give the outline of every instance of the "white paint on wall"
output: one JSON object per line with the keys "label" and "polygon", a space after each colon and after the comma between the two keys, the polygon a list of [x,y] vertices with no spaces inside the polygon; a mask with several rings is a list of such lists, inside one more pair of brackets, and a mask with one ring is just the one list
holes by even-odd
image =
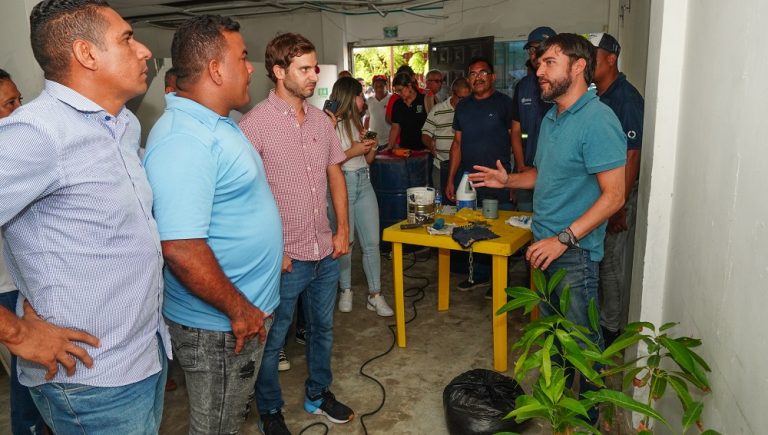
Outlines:
{"label": "white paint on wall", "polygon": [[[710,362],[713,393],[705,398],[705,424],[728,434],[761,433],[768,424],[768,376],[768,341],[761,325],[768,300],[765,283],[768,277],[768,203],[765,199],[765,169],[768,165],[768,153],[761,127],[768,85],[764,78],[768,64],[763,52],[763,28],[768,16],[768,7],[762,0],[742,0],[725,4],[715,0],[657,0],[652,6],[646,108],[646,127],[655,126],[649,138],[653,161],[652,169],[644,149],[642,176],[651,175],[641,194],[647,209],[642,220],[646,243],[636,250],[636,265],[642,267],[642,279],[643,294],[640,317],[656,322],[681,321],[680,332],[703,338],[702,355]],[[664,415],[679,416],[679,405],[666,401],[661,408]]]}

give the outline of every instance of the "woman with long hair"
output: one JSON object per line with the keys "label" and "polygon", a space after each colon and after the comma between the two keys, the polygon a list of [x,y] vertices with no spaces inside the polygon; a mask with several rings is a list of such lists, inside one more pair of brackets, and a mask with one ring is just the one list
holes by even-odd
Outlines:
{"label": "woman with long hair", "polygon": [[430,108],[426,105],[425,97],[418,87],[418,83],[409,73],[403,72],[396,75],[393,81],[393,89],[401,98],[394,103],[392,111],[390,135],[387,148],[393,148],[397,146],[414,150],[424,150],[425,146],[422,142],[422,128],[425,122]]}
{"label": "woman with long hair", "polygon": [[[342,77],[334,84],[330,98],[338,103],[338,108],[334,114],[336,118],[336,130],[347,159],[341,166],[345,175],[348,197],[350,243],[354,240],[356,234],[361,248],[363,268],[367,279],[369,293],[366,306],[380,316],[392,316],[393,312],[381,294],[381,272],[379,248],[379,217],[377,199],[370,181],[369,165],[375,158],[377,147],[377,139],[363,139],[364,131],[361,116],[364,102],[362,85],[352,77]],[[351,252],[340,258],[340,286],[339,311],[348,313],[352,310],[351,267]],[[329,217],[334,228],[336,220],[332,207],[328,207]]]}

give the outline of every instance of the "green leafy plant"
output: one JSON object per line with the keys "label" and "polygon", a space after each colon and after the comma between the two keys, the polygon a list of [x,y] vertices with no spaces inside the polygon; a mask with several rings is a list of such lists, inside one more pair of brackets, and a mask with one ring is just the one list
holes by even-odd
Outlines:
{"label": "green leafy plant", "polygon": [[[709,386],[705,373],[709,368],[702,358],[691,349],[700,345],[701,341],[685,337],[673,339],[666,332],[676,324],[666,324],[656,332],[655,326],[647,322],[629,324],[625,332],[603,351],[588,336],[599,328],[599,312],[594,299],[589,304],[589,327],[576,324],[565,317],[570,297],[570,286],[566,284],[558,297],[554,292],[566,274],[566,270],[559,270],[548,280],[538,268],[534,273],[535,290],[517,286],[506,290],[511,300],[498,310],[499,314],[522,308],[527,315],[537,306],[545,306],[555,314],[529,322],[524,328],[523,335],[512,347],[521,351],[514,367],[513,375],[519,383],[533,370],[538,370],[538,376],[534,381],[531,393],[518,397],[515,408],[506,416],[520,422],[535,418],[547,420],[556,434],[600,433],[589,421],[588,412],[603,402],[611,405],[610,410],[616,407],[642,414],[643,418],[639,433],[648,434],[651,418],[671,428],[666,419],[651,406],[652,402],[661,398],[669,386],[675,391],[684,407],[683,426],[684,432],[694,424],[701,430],[702,426],[700,419],[703,404],[694,400],[690,393],[689,384],[708,392]],[[648,386],[651,390],[647,404],[640,402],[622,392],[605,388],[605,378],[618,373],[624,374],[625,386],[631,382],[636,387]],[[579,397],[567,387],[575,369],[599,390],[586,392]],[[626,363],[617,362],[623,350],[641,341],[648,347],[648,355]],[[670,358],[680,370],[668,371],[662,369],[662,360]],[[706,435],[714,435],[716,431],[705,431]]]}

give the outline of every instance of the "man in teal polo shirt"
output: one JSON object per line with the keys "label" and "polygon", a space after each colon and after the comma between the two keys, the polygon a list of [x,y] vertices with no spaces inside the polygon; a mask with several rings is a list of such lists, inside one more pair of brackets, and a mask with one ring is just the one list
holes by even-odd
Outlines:
{"label": "man in teal polo shirt", "polygon": [[[591,299],[597,299],[598,265],[603,256],[603,242],[607,219],[624,204],[624,167],[626,160],[626,142],[620,123],[611,109],[600,101],[594,91],[587,91],[595,66],[595,48],[583,37],[573,34],[560,34],[543,41],[541,48],[541,62],[537,72],[543,100],[556,102],[543,118],[533,170],[509,175],[497,161],[497,169],[475,166],[479,172],[470,176],[477,186],[527,188],[536,188],[533,201],[534,215],[532,229],[536,241],[527,250],[526,257],[534,267],[541,268],[549,276],[562,267],[569,271],[558,291],[568,282],[571,286],[570,305],[567,316],[578,323],[588,326],[587,308]],[[590,337],[598,344],[601,340],[598,330]]]}
{"label": "man in teal polo shirt", "polygon": [[177,77],[176,92],[166,95],[166,110],[149,134],[145,165],[154,196],[154,214],[157,221],[166,265],[164,314],[169,324],[175,356],[184,370],[190,406],[190,434],[237,433],[246,417],[273,312],[279,304],[279,283],[283,246],[280,215],[268,184],[260,156],[228,114],[249,103],[248,85],[252,71],[238,23],[229,18],[214,16],[201,16],[183,23],[175,33],[172,44],[172,60]]}
{"label": "man in teal polo shirt", "polygon": [[[597,291],[599,263],[603,256],[603,242],[607,219],[623,206],[624,200],[624,168],[626,160],[626,140],[619,121],[611,109],[600,101],[594,91],[587,91],[595,69],[595,47],[584,38],[575,34],[559,34],[543,41],[540,49],[541,61],[537,72],[543,100],[556,103],[543,118],[533,170],[509,175],[499,161],[496,169],[474,166],[479,172],[470,176],[477,186],[523,188],[534,188],[532,229],[535,241],[525,254],[533,267],[542,269],[549,278],[559,269],[566,269],[568,273],[554,292],[558,298],[566,284],[571,286],[567,319],[589,328],[588,309],[591,300],[598,301]],[[601,331],[592,331],[589,338],[602,347]],[[544,316],[552,314],[550,306],[541,305],[540,310]],[[582,393],[591,387],[586,382],[582,382]],[[596,421],[597,414],[589,416]]]}

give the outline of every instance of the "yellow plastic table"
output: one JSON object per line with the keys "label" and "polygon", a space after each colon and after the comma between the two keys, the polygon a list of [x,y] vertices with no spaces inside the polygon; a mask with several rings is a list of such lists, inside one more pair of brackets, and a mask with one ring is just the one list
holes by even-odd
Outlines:
{"label": "yellow plastic table", "polygon": [[[383,240],[392,243],[393,279],[394,286],[397,341],[398,347],[406,347],[402,245],[407,244],[438,248],[438,311],[444,311],[449,308],[450,250],[465,250],[449,236],[430,235],[425,227],[403,230],[399,225],[407,221],[402,221],[383,230]],[[527,244],[532,238],[532,233],[528,230],[510,226],[504,221],[514,215],[530,215],[530,213],[519,212],[499,211],[499,219],[487,220],[491,230],[501,237],[491,240],[476,242],[472,245],[473,252],[492,255],[492,309],[494,313],[507,302],[505,290],[507,286],[508,264],[508,257]],[[507,314],[492,316],[494,369],[503,373],[508,367]],[[458,217],[438,215],[448,223],[463,225],[468,222]]]}

